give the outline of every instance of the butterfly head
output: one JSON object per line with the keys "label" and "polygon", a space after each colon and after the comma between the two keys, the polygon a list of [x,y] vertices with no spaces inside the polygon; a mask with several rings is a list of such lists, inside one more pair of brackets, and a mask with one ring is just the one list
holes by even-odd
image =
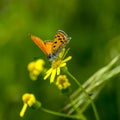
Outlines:
{"label": "butterfly head", "polygon": [[57,58],[59,57],[55,54],[49,54],[47,57],[50,62],[56,59]]}

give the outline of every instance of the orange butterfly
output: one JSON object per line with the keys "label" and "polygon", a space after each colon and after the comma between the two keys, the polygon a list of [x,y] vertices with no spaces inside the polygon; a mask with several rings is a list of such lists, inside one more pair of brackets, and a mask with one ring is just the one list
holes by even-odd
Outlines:
{"label": "orange butterfly", "polygon": [[35,36],[31,35],[31,38],[34,42],[47,56],[50,61],[51,61],[57,58],[59,53],[61,52],[61,51],[66,45],[70,40],[72,38],[68,37],[68,36],[64,31],[60,30],[58,30],[53,41],[44,41],[41,39]]}

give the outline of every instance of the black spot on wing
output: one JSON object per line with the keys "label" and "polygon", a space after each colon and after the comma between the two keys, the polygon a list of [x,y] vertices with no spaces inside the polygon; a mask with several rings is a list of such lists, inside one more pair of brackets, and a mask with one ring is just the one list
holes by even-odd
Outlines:
{"label": "black spot on wing", "polygon": [[54,44],[57,44],[57,41],[55,41]]}
{"label": "black spot on wing", "polygon": [[61,40],[60,42],[63,43],[65,42]]}
{"label": "black spot on wing", "polygon": [[58,40],[62,40],[62,38],[58,38]]}
{"label": "black spot on wing", "polygon": [[63,37],[63,40],[65,40],[65,37]]}

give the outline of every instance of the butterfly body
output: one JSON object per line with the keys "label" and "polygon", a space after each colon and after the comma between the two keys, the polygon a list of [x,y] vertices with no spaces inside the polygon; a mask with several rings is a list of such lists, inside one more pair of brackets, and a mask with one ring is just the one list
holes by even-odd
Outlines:
{"label": "butterfly body", "polygon": [[64,31],[60,30],[58,30],[55,36],[54,40],[50,41],[44,41],[41,39],[35,36],[31,35],[31,38],[35,43],[47,56],[50,61],[51,61],[57,58],[59,53],[61,52],[61,51],[66,45],[70,40],[72,38],[68,37],[68,36]]}

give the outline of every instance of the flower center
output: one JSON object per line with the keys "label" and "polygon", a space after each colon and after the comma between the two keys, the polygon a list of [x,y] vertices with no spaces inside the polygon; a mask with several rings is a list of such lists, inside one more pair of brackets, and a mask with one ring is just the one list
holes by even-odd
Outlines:
{"label": "flower center", "polygon": [[62,78],[59,80],[59,83],[63,88],[66,81],[64,78]]}
{"label": "flower center", "polygon": [[62,60],[60,59],[56,59],[56,60],[52,62],[52,68],[54,69],[60,66]]}

